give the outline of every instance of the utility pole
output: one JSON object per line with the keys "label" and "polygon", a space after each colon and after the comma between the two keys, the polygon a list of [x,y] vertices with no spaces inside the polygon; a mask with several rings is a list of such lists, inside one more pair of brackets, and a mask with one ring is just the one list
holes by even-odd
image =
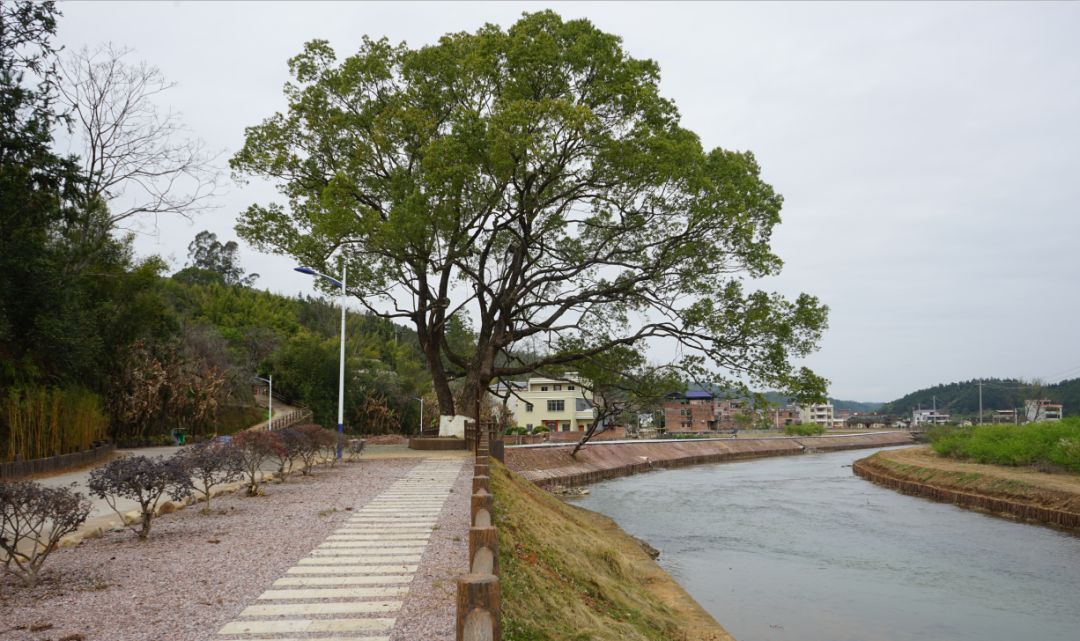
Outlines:
{"label": "utility pole", "polygon": [[981,425],[983,424],[983,393],[982,395],[983,382],[979,380],[978,384],[979,396],[979,419],[978,424]]}

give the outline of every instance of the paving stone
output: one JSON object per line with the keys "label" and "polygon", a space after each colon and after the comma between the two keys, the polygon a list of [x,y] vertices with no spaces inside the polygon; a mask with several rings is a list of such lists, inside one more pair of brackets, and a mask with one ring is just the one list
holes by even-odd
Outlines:
{"label": "paving stone", "polygon": [[376,601],[372,602],[356,601],[354,602],[322,602],[314,603],[254,605],[248,607],[240,613],[240,617],[303,615],[307,616],[318,615],[353,614],[388,613],[401,609],[402,601]]}
{"label": "paving stone", "polygon": [[389,631],[394,626],[395,618],[356,618],[354,619],[323,619],[317,620],[301,619],[266,621],[241,621],[228,623],[220,630],[218,634],[248,634],[252,633],[271,634],[278,634],[300,632],[352,632],[375,631]]}
{"label": "paving stone", "polygon": [[290,574],[313,575],[325,574],[342,575],[365,575],[407,573],[416,573],[418,565],[403,564],[365,565],[351,566],[302,566],[290,568],[285,573]]}
{"label": "paving stone", "polygon": [[361,587],[327,588],[311,587],[313,588],[289,589],[276,589],[268,590],[258,597],[258,600],[304,600],[350,598],[380,598],[400,596],[408,592],[408,587]]}
{"label": "paving stone", "polygon": [[299,565],[326,565],[361,566],[369,564],[399,564],[416,563],[420,561],[421,554],[413,555],[363,556],[345,556],[323,555],[305,558],[299,561]]}
{"label": "paving stone", "polygon": [[338,585],[368,585],[391,584],[407,584],[412,582],[413,576],[397,575],[376,575],[372,576],[362,575],[340,575],[338,576],[317,576],[285,577],[276,580],[273,585],[277,587],[297,587]]}

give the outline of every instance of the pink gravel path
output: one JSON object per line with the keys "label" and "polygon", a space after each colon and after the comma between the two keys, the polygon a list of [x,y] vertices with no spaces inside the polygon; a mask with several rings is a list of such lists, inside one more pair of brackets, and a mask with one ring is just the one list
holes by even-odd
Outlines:
{"label": "pink gravel path", "polygon": [[[301,558],[305,556],[348,518],[351,510],[365,504],[418,463],[420,459],[386,459],[339,465],[336,469],[319,468],[311,477],[293,476],[284,484],[268,485],[264,497],[248,498],[239,493],[213,499],[214,515],[200,516],[195,506],[158,519],[148,542],[139,543],[129,529],[56,552],[49,562],[41,585],[26,591],[12,577],[0,577],[0,640],[18,641],[206,641]],[[468,509],[468,481],[472,464],[466,464],[440,517],[439,528],[425,553],[392,639],[396,641],[423,639],[430,641],[453,638],[453,577],[465,568]]]}

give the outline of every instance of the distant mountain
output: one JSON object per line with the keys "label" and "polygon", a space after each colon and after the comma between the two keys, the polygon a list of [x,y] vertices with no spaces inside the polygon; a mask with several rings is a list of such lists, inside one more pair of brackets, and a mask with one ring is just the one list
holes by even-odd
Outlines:
{"label": "distant mountain", "polygon": [[[1023,407],[1025,399],[1047,398],[1064,405],[1064,415],[1080,415],[1080,377],[1046,385],[1035,384],[1017,379],[983,379],[983,408],[985,412]],[[938,385],[913,392],[880,407],[879,411],[886,414],[907,415],[915,408],[928,409],[936,405],[938,410],[958,416],[977,416],[979,408],[979,389],[977,380],[972,380]]]}

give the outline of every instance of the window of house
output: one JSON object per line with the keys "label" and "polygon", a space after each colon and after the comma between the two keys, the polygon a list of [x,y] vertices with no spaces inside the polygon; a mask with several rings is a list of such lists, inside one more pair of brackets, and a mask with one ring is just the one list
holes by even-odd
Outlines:
{"label": "window of house", "polygon": [[534,408],[533,404],[531,403],[526,403],[525,406],[525,411],[528,412],[533,412]]}
{"label": "window of house", "polygon": [[547,400],[547,410],[550,412],[560,412],[565,410],[565,401],[560,399],[561,400]]}
{"label": "window of house", "polygon": [[570,429],[570,423],[568,422],[563,422],[562,425],[561,431],[569,431]]}
{"label": "window of house", "polygon": [[534,427],[532,423],[527,423],[526,426],[527,429],[531,431],[533,428]]}
{"label": "window of house", "polygon": [[574,385],[567,385],[567,390],[572,391],[576,388],[575,387]]}
{"label": "window of house", "polygon": [[555,384],[553,387],[553,391],[562,391],[562,385],[560,384]]}
{"label": "window of house", "polygon": [[546,386],[541,386],[540,390],[543,391],[548,391],[548,387]]}

